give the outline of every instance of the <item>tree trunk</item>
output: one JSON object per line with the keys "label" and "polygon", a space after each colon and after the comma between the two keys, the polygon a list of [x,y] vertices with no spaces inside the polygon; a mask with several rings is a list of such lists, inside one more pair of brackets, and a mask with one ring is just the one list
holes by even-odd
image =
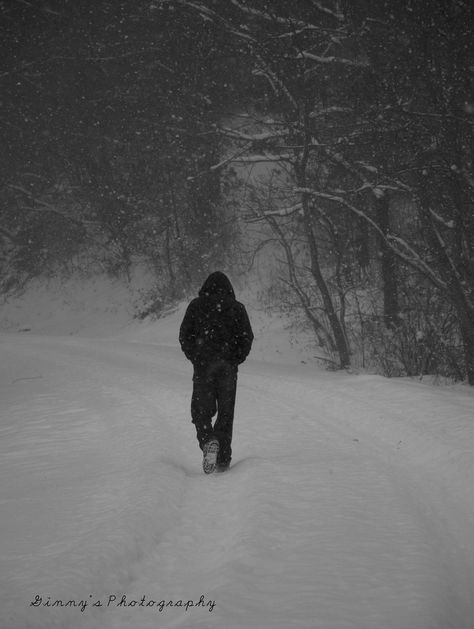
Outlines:
{"label": "tree trunk", "polygon": [[445,241],[440,235],[430,213],[429,198],[425,187],[422,187],[423,194],[419,196],[420,210],[420,215],[427,241],[436,258],[438,270],[446,285],[445,291],[447,297],[453,305],[456,313],[463,346],[465,369],[468,383],[474,387],[474,308],[470,294],[472,284],[464,277],[460,267],[462,261],[456,253],[454,244],[454,250],[450,251]]}
{"label": "tree trunk", "polygon": [[[382,275],[383,291],[384,320],[386,328],[393,328],[397,326],[399,322],[398,278],[397,277],[397,262],[395,254],[383,238],[380,238],[381,269]],[[388,197],[385,193],[383,196],[376,198],[376,205],[377,223],[385,236],[390,233],[390,210]]]}
{"label": "tree trunk", "polygon": [[[339,358],[340,369],[350,367],[350,351],[344,331],[338,316],[328,287],[321,270],[318,246],[314,231],[312,215],[308,194],[302,193],[301,197],[306,238],[309,246],[311,272],[322,298],[325,312],[328,318]],[[309,157],[309,149],[312,139],[310,128],[310,115],[311,107],[309,102],[305,102],[303,108],[303,125],[304,129],[303,148],[300,158],[294,166],[296,181],[299,187],[305,188],[307,184],[307,168]]]}
{"label": "tree trunk", "polygon": [[463,344],[467,381],[469,385],[474,386],[474,312],[466,312],[461,315],[460,327]]}
{"label": "tree trunk", "polygon": [[308,203],[307,195],[303,194],[302,200],[304,216],[306,237],[308,242],[311,262],[311,271],[323,301],[325,311],[329,321],[338,353],[340,368],[343,369],[350,366],[350,353],[346,338],[340,321],[336,312],[334,306],[327,284],[322,274],[319,259],[319,254],[318,247],[313,228],[311,213]]}
{"label": "tree trunk", "polygon": [[321,347],[325,348],[328,347],[332,351],[337,351],[334,341],[330,334],[315,315],[311,307],[311,301],[309,297],[301,286],[297,276],[296,266],[291,247],[276,220],[272,217],[267,217],[266,220],[278,237],[279,241],[285,252],[287,262],[290,284],[298,298],[301,305],[305,313],[313,328],[314,333]]}

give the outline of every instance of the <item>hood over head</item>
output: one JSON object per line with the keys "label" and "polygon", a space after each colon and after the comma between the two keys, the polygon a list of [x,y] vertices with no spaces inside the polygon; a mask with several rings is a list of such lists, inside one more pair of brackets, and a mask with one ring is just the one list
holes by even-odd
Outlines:
{"label": "hood over head", "polygon": [[218,271],[213,273],[207,278],[199,292],[199,296],[216,299],[222,301],[230,299],[235,300],[235,293],[231,283],[227,276],[222,272]]}

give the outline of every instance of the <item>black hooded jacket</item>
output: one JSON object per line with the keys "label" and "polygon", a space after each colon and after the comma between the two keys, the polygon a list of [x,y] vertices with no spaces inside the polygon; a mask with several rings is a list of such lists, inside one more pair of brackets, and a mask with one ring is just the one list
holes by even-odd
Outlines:
{"label": "black hooded jacket", "polygon": [[231,282],[223,272],[214,272],[207,278],[199,292],[199,296],[190,302],[180,328],[179,340],[182,349],[186,356],[196,367],[205,366],[218,359],[222,359],[232,364],[238,365],[244,361],[249,354],[254,337],[246,310],[243,304],[237,301]]}

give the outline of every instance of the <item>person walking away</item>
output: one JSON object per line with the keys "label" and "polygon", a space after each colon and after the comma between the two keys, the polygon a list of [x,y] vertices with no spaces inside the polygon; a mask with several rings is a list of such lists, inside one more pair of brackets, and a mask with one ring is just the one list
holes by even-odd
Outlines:
{"label": "person walking away", "polygon": [[[179,339],[182,350],[194,366],[191,406],[192,421],[195,425],[197,439],[203,454],[203,470],[207,474],[228,469],[232,456],[232,438],[238,367],[247,357],[250,351],[254,336],[245,306],[237,300],[231,282],[224,273],[218,271],[210,274],[199,291],[198,296],[190,302],[180,327]],[[217,417],[213,426],[212,419],[217,412]]]}

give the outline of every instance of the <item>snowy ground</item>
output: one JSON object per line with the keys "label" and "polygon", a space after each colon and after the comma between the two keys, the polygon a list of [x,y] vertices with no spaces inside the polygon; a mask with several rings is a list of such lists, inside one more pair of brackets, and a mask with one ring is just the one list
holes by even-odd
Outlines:
{"label": "snowy ground", "polygon": [[474,395],[468,387],[435,387],[419,382],[324,372],[308,366],[273,360],[268,338],[275,339],[275,330],[260,328],[252,358],[241,368],[235,425],[233,466],[227,474],[204,476],[189,413],[191,369],[177,347],[176,337],[182,311],[156,323],[126,326],[112,338],[54,335],[52,327],[21,334],[0,334],[1,359],[0,370],[0,629],[88,629],[203,628],[236,629],[472,629],[474,625]]}

